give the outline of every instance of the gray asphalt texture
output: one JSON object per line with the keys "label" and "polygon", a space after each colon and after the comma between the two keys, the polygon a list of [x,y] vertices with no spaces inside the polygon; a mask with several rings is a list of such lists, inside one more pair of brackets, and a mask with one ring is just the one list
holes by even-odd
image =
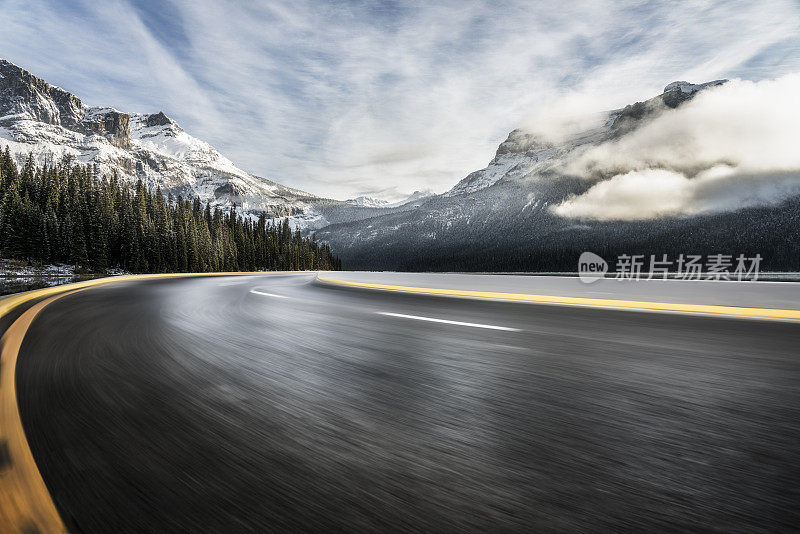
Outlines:
{"label": "gray asphalt texture", "polygon": [[[445,298],[329,287],[315,283],[311,274],[125,282],[72,294],[53,303],[35,320],[23,344],[17,374],[21,416],[34,457],[67,527],[74,532],[431,531],[450,532],[789,531],[800,525],[800,325],[794,323]],[[392,317],[380,311],[521,329],[502,331]]]}

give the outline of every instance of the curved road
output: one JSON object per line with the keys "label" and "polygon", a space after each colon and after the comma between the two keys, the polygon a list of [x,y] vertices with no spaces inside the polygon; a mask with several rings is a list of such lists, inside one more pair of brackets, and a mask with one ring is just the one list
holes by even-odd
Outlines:
{"label": "curved road", "polygon": [[33,455],[65,524],[72,532],[236,532],[284,530],[351,531],[587,531],[654,530],[780,531],[800,525],[800,326],[795,323],[432,297],[323,286],[309,274],[177,279],[116,283],[65,296],[44,309],[28,331],[19,356],[17,380],[21,416]]}

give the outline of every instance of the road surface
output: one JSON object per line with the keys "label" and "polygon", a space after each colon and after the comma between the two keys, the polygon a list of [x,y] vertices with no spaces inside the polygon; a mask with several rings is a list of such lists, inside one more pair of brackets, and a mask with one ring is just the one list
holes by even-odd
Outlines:
{"label": "road surface", "polygon": [[800,525],[800,327],[798,323],[411,295],[322,285],[310,274],[196,278],[116,283],[68,295],[48,305],[33,323],[18,354],[17,383],[21,417],[32,453],[64,523],[72,532],[240,532],[282,530],[351,531],[534,532],[652,530],[781,531]]}

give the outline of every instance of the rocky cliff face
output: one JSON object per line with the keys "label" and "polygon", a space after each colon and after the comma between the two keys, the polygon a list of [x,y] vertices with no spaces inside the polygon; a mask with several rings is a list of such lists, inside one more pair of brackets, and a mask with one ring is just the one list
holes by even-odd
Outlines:
{"label": "rocky cliff face", "polygon": [[120,112],[112,108],[99,108],[86,113],[82,119],[78,124],[76,130],[89,135],[99,135],[105,138],[114,146],[121,148],[131,148],[130,124],[130,114]]}
{"label": "rocky cliff face", "polygon": [[75,127],[86,112],[79,98],[60,88],[51,85],[8,61],[0,60],[0,123],[5,123],[22,118],[33,120],[53,125],[60,125],[66,127]]}
{"label": "rocky cliff face", "polygon": [[12,125],[19,120],[29,120],[73,130],[88,135],[98,135],[107,139],[112,145],[122,148],[130,148],[129,115],[110,108],[87,108],[78,97],[58,87],[51,85],[21,68],[5,60],[0,60],[0,125]]}

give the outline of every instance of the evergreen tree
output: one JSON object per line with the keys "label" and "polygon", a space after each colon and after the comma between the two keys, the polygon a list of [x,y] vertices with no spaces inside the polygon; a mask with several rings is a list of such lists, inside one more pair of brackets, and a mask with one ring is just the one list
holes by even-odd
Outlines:
{"label": "evergreen tree", "polygon": [[190,272],[259,270],[320,269],[337,269],[341,264],[326,245],[304,237],[297,231],[293,232],[287,218],[274,224],[262,213],[257,220],[238,214],[235,205],[227,212],[200,202],[199,198],[165,197],[160,189],[150,192],[140,180],[132,187],[120,182],[115,172],[108,181],[95,166],[74,165],[70,157],[38,166],[30,154],[20,170],[6,147],[0,154],[0,253],[3,257],[38,262],[67,262],[99,272],[115,267],[135,272]]}

